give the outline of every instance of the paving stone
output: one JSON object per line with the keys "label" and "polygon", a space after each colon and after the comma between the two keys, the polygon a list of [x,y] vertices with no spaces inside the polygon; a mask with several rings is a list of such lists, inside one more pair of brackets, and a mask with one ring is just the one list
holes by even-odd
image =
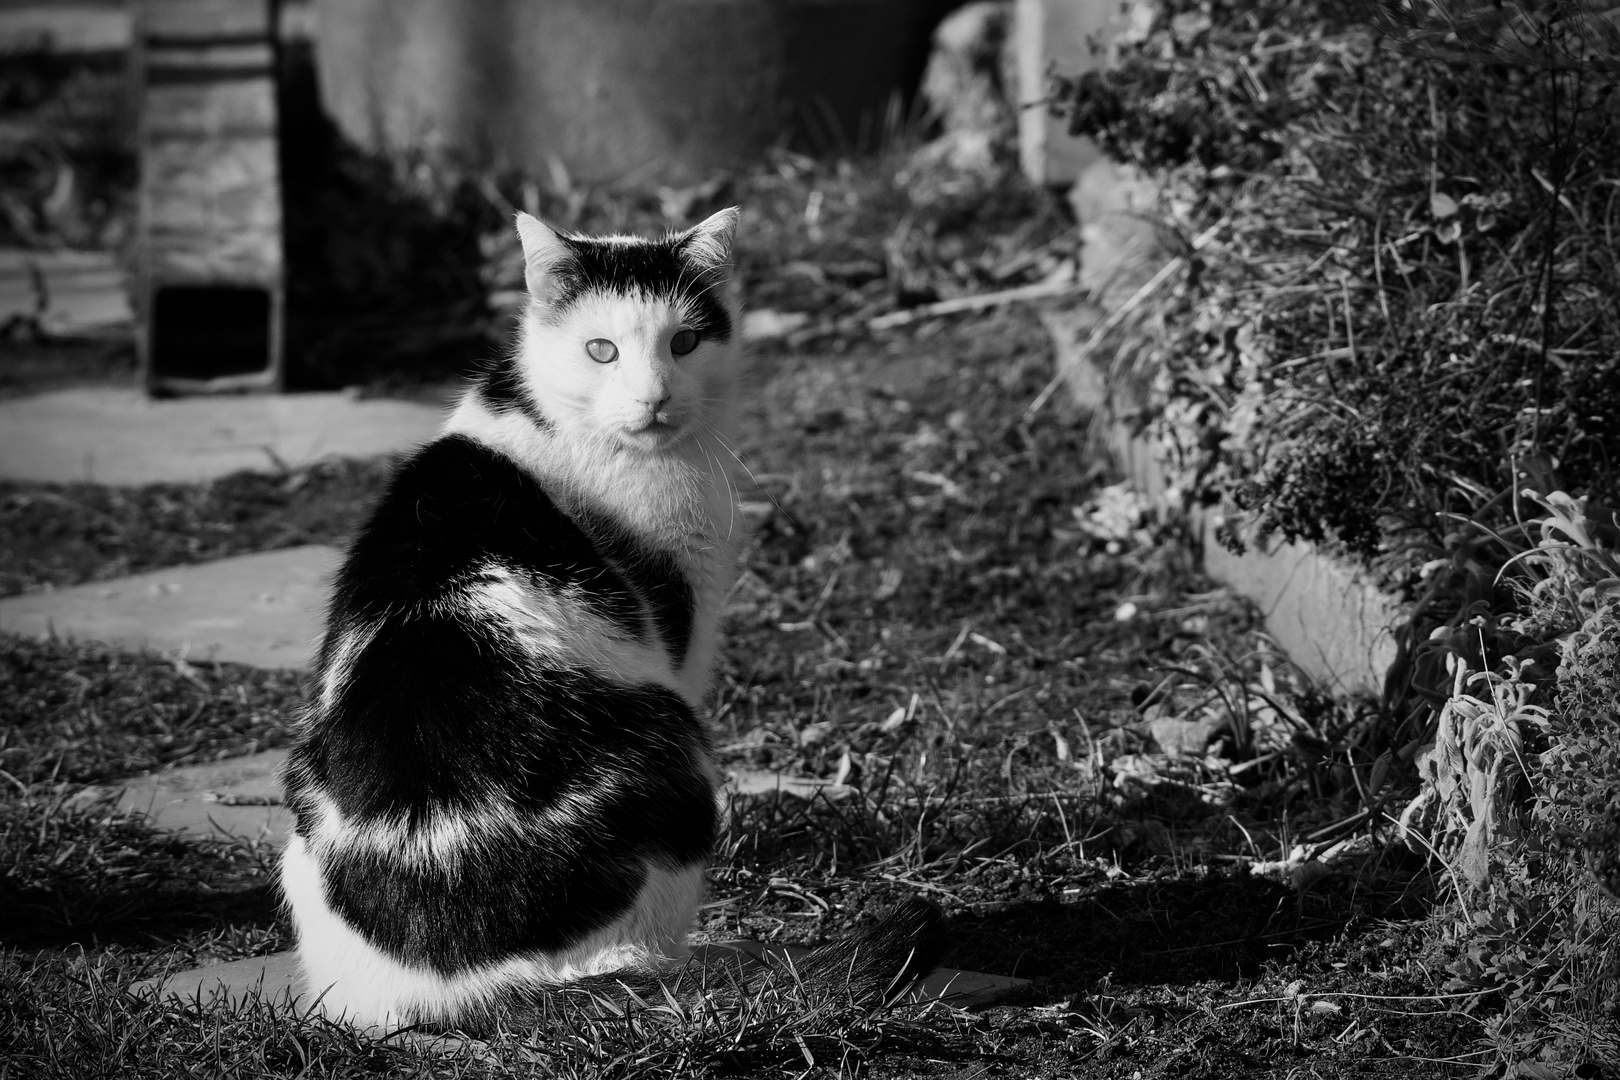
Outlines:
{"label": "paving stone", "polygon": [[[224,761],[165,770],[83,792],[77,801],[88,802],[116,793],[117,808],[146,814],[155,825],[173,831],[202,836],[232,836],[283,844],[293,828],[291,815],[281,804],[282,789],[276,776],[289,751],[276,749]],[[752,770],[736,770],[728,774],[724,792],[745,796],[789,795],[800,798],[826,797],[839,799],[853,789],[825,781]]]}
{"label": "paving stone", "polygon": [[329,579],[341,555],[335,548],[312,545],[145,573],[119,579],[0,599],[0,630],[29,636],[98,641],[130,649],[145,648],[180,654],[193,661],[226,661],[273,669],[297,669],[309,666],[322,627]]}
{"label": "paving stone", "polygon": [[282,790],[277,774],[289,751],[277,749],[224,761],[165,770],[83,793],[79,801],[90,801],[116,791],[118,809],[145,814],[154,825],[172,831],[207,837],[232,837],[284,844],[292,829],[292,814],[281,804]]}
{"label": "paving stone", "polygon": [[88,481],[116,485],[137,485],[161,482],[202,482],[240,471],[278,472],[330,457],[365,458],[408,449],[434,436],[445,414],[439,405],[384,399],[361,399],[347,392],[247,395],[152,399],[136,388],[82,387],[0,401],[0,478],[61,483]]}
{"label": "paving stone", "polygon": [[[282,953],[205,966],[158,979],[148,979],[131,985],[130,993],[142,996],[151,994],[214,1008],[235,1008],[255,998],[312,1013],[319,1007],[306,986],[294,952]],[[1027,979],[942,968],[930,974],[908,993],[907,1001],[917,1003],[936,1001],[957,1008],[985,1007],[1021,993],[1031,984]],[[699,946],[694,950],[731,950],[755,958],[765,955],[796,957],[809,951],[800,947],[767,945],[747,940]]]}

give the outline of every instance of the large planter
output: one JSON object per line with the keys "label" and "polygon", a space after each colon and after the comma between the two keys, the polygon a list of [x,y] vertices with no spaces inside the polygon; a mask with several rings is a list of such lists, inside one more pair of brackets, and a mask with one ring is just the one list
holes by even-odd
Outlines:
{"label": "large planter", "polygon": [[346,135],[368,149],[424,148],[452,152],[470,163],[546,174],[559,161],[573,177],[591,182],[679,180],[756,159],[767,146],[785,142],[813,152],[873,141],[892,98],[910,93],[925,61],[930,29],[947,4],[939,0],[318,0],[318,65],[323,103]]}

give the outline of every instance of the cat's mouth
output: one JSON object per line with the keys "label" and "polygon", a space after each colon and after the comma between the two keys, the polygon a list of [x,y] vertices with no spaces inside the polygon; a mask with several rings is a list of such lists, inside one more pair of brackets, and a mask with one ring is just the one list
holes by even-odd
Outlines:
{"label": "cat's mouth", "polygon": [[623,436],[632,445],[645,449],[662,449],[677,441],[683,433],[683,428],[661,415],[645,421],[637,426],[626,426],[623,430]]}

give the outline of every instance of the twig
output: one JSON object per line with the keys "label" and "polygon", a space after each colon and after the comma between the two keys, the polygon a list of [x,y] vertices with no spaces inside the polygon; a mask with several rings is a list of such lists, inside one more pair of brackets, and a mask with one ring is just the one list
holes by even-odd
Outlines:
{"label": "twig", "polygon": [[[1107,334],[1127,318],[1188,262],[1187,256],[1176,256],[1170,260],[1094,330],[1074,356],[1060,363],[1058,370],[1025,411],[1024,422],[1029,422],[1039,411],[1061,383],[1076,366],[1088,356]],[[1203,231],[1192,241],[1191,250],[1196,251],[1204,247],[1224,224],[1224,220]]]}
{"label": "twig", "polygon": [[868,329],[875,331],[901,326],[928,317],[992,308],[1023,301],[1060,296],[1083,291],[1083,287],[1076,281],[1036,282],[1035,283],[999,291],[952,298],[878,316],[868,321]]}
{"label": "twig", "polygon": [[1026,423],[1035,416],[1067,375],[1084,360],[1109,331],[1115,328],[1147,300],[1166,281],[1186,264],[1185,256],[1177,256],[1168,262],[1129,299],[1105,319],[1092,333],[1074,356],[1060,363],[1058,370],[1025,411],[1024,418]]}
{"label": "twig", "polygon": [[1213,1007],[1216,1011],[1263,1004],[1287,1002],[1303,999],[1345,998],[1374,1001],[1422,1001],[1473,998],[1496,992],[1495,988],[1481,990],[1421,995],[1373,995],[1350,992],[1303,992],[1292,997],[1271,997],[1227,1003]]}

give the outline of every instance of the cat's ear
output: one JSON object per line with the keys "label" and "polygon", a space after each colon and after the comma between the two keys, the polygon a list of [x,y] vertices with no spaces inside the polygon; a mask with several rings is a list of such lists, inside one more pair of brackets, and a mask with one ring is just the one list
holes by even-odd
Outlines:
{"label": "cat's ear", "polygon": [[733,243],[740,210],[735,206],[717,212],[679,236],[679,244],[682,252],[695,262],[704,267],[722,267],[731,264]]}
{"label": "cat's ear", "polygon": [[556,268],[571,259],[571,253],[567,245],[555,231],[531,214],[520,211],[516,215],[516,226],[525,260],[525,280],[530,295],[542,301],[547,300],[556,291],[550,277]]}

